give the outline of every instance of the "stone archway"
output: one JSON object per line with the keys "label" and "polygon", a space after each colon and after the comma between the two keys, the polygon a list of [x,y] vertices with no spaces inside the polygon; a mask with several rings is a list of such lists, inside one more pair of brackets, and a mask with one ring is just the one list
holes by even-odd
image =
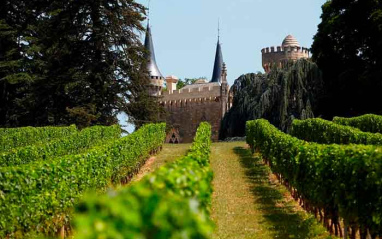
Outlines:
{"label": "stone archway", "polygon": [[179,130],[174,128],[172,128],[168,133],[166,137],[166,143],[174,144],[178,144],[181,143],[181,139],[179,134]]}

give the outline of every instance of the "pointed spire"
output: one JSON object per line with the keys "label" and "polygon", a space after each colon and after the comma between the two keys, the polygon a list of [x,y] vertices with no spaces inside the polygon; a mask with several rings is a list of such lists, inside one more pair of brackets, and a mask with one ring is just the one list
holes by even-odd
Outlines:
{"label": "pointed spire", "polygon": [[215,58],[213,73],[213,74],[212,78],[210,82],[221,82],[221,78],[223,65],[223,57],[221,49],[220,38],[220,25],[219,23],[218,32],[218,39],[216,51]]}
{"label": "pointed spire", "polygon": [[163,77],[157,65],[155,55],[153,42],[152,38],[151,29],[148,21],[147,27],[145,40],[145,44],[144,45],[147,51],[148,50],[149,51],[148,58],[147,69],[150,75],[151,79],[163,79]]}
{"label": "pointed spire", "polygon": [[220,17],[218,20],[218,41],[220,41]]}
{"label": "pointed spire", "polygon": [[148,3],[148,23],[149,25],[150,17],[150,6],[151,0],[149,0]]}

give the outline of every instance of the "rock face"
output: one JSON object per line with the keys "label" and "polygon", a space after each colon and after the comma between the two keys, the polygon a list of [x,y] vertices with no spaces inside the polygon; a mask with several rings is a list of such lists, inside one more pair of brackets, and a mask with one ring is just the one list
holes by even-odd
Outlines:
{"label": "rock face", "polygon": [[322,75],[316,64],[304,59],[294,62],[290,62],[281,69],[274,68],[269,74],[255,73],[243,75],[237,79],[231,89],[234,96],[232,107],[222,121],[220,136],[221,140],[227,137],[241,137],[245,135],[245,125],[246,121],[260,118],[264,118],[268,120],[277,127],[286,132],[289,130],[291,123],[295,118],[299,119],[314,118],[314,110],[318,101],[322,94],[323,84],[322,79]]}

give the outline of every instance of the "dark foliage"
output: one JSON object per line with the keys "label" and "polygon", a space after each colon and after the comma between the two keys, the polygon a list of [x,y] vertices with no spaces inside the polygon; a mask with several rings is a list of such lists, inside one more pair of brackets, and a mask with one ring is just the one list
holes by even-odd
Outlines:
{"label": "dark foliage", "polygon": [[233,106],[225,116],[222,122],[222,129],[220,133],[220,138],[240,136],[245,136],[245,121],[261,118],[267,119],[273,124],[284,131],[288,131],[294,118],[305,119],[314,117],[314,112],[318,99],[322,93],[322,81],[321,72],[315,64],[306,60],[300,60],[295,63],[291,62],[282,69],[274,69],[268,74],[251,74],[243,75],[237,79],[231,89],[234,96],[233,101]]}
{"label": "dark foliage", "polygon": [[318,31],[314,38],[314,42],[312,47],[313,59],[318,65],[323,72],[323,77],[325,82],[327,95],[322,105],[319,110],[329,119],[335,116],[349,116],[360,115],[366,113],[382,113],[382,41],[382,0],[350,0],[346,1],[342,0],[332,0],[327,2],[323,6],[322,21],[318,27]]}
{"label": "dark foliage", "polygon": [[144,30],[140,22],[144,20],[145,8],[133,0],[83,0],[79,1],[35,0],[6,0],[1,4],[0,25],[0,96],[1,103],[0,126],[26,126],[57,125],[75,123],[80,127],[96,124],[110,125],[116,123],[118,112],[125,111],[134,121],[141,120],[139,115],[133,115],[137,104],[155,106],[150,108],[159,109],[154,99],[148,96],[149,79],[144,67],[145,63],[145,51],[139,39],[138,32]]}

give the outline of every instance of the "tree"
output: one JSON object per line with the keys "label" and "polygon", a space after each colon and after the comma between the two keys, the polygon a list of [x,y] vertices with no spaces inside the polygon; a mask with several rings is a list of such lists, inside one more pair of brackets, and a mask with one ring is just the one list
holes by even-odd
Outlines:
{"label": "tree", "polygon": [[[121,107],[123,111],[127,113],[128,117],[128,121],[134,125],[136,129],[140,128],[142,126],[147,123],[160,122],[164,121],[166,113],[164,107],[160,105],[158,101],[160,97],[151,95],[150,92],[151,83],[149,75],[146,69],[146,63],[145,59],[149,59],[147,55],[145,55],[150,53],[145,50],[143,57],[140,61],[136,61],[136,63],[143,62],[142,65],[136,67],[140,70],[132,72],[129,76],[129,80],[127,88],[130,90],[124,92],[123,96],[124,100],[122,102]],[[123,102],[129,102],[126,104]]]}
{"label": "tree", "polygon": [[[15,30],[27,50],[22,50],[17,45],[16,36],[7,44],[10,49],[15,45],[19,48],[15,51],[19,56],[23,52],[29,52],[26,57],[18,57],[25,61],[15,68],[23,71],[32,73],[30,84],[21,83],[28,86],[22,94],[10,96],[10,93],[0,95],[0,99],[7,98],[10,103],[18,103],[17,107],[12,106],[7,109],[6,118],[1,124],[17,126],[26,125],[55,125],[76,123],[83,127],[94,124],[110,125],[117,122],[116,115],[121,111],[126,111],[131,114],[137,111],[130,110],[139,100],[144,98],[145,104],[157,105],[155,99],[141,96],[146,91],[150,81],[148,75],[145,71],[145,51],[139,39],[138,33],[144,29],[141,23],[145,18],[145,8],[133,0],[83,0],[79,1],[35,0],[17,0],[17,8],[14,0],[6,0],[5,7],[14,11],[4,10],[4,26]],[[22,16],[22,24],[13,21],[17,15]],[[0,63],[9,65],[10,61],[3,58]],[[5,72],[3,79],[9,78],[12,74]],[[1,34],[1,42],[7,39],[5,34]],[[140,118],[136,115],[130,118]]]}
{"label": "tree", "polygon": [[180,89],[186,86],[186,85],[190,85],[195,83],[198,80],[207,80],[207,78],[205,77],[202,77],[198,78],[186,78],[183,80],[179,79],[178,83],[177,84],[177,89]]}
{"label": "tree", "polygon": [[233,95],[233,104],[231,109],[227,112],[222,121],[219,136],[222,140],[227,137],[244,136],[246,122],[250,120],[263,118],[268,120],[274,125],[284,131],[289,131],[293,119],[305,119],[314,117],[317,105],[322,93],[322,75],[316,64],[304,59],[295,62],[291,61],[281,69],[275,67],[269,74],[253,73],[240,76],[231,87],[231,91]]}
{"label": "tree", "polygon": [[[28,41],[33,37],[33,30],[30,26],[36,23],[37,16],[37,12],[28,11],[31,7],[31,3],[26,1],[18,0],[8,1],[3,2],[0,11],[0,125],[7,126],[17,125],[19,122],[17,117],[15,117],[14,112],[17,109],[23,109],[23,114],[29,114],[28,109],[23,108],[22,99],[28,92],[30,86],[38,77],[33,70],[36,66],[36,62],[32,61],[37,49],[31,46]],[[40,9],[44,4],[41,3],[35,6],[36,10]]]}
{"label": "tree", "polygon": [[138,87],[134,90],[134,94],[129,97],[129,102],[126,106],[125,110],[129,117],[128,121],[134,125],[136,129],[139,128],[145,124],[149,123],[158,122],[164,121],[166,113],[163,107],[157,102],[158,98],[149,94],[146,87],[144,86]]}
{"label": "tree", "polygon": [[314,38],[314,42],[312,47],[313,59],[318,65],[322,69],[327,93],[327,96],[319,110],[328,117],[336,115],[357,115],[365,113],[382,113],[382,97],[381,93],[382,89],[382,0],[364,0],[360,1],[356,0],[332,0],[325,3],[322,8],[323,12],[321,17],[322,21],[318,27],[318,31]]}

